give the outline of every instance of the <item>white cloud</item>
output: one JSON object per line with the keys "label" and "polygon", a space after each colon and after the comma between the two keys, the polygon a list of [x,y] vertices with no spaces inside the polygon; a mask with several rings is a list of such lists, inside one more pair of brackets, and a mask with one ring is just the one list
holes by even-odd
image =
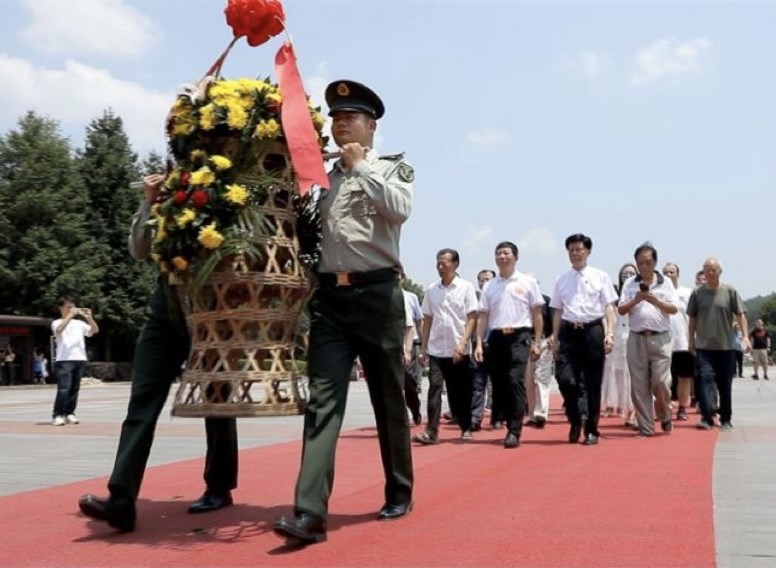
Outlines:
{"label": "white cloud", "polygon": [[544,228],[531,228],[519,233],[517,242],[521,255],[523,252],[544,255],[550,255],[560,250],[560,245],[551,230]]}
{"label": "white cloud", "polygon": [[588,78],[592,79],[600,76],[612,65],[612,59],[607,53],[599,53],[591,51],[584,51],[568,59],[567,62],[572,68]]}
{"label": "white cloud", "polygon": [[108,71],[89,66],[73,60],[66,61],[62,69],[37,68],[27,61],[0,53],[0,82],[4,87],[0,91],[0,107],[4,109],[4,115],[18,117],[30,110],[46,115],[60,122],[65,130],[72,132],[77,129],[82,133],[90,121],[101,116],[104,110],[111,108],[123,121],[126,132],[135,150],[142,154],[151,149],[165,150],[164,120],[170,107],[174,101],[175,93],[154,91],[139,84],[123,80],[113,76]]}
{"label": "white cloud", "polygon": [[466,135],[466,139],[469,143],[480,146],[489,146],[499,144],[505,142],[508,138],[507,132],[503,130],[495,128],[485,128],[483,129],[470,131]]}
{"label": "white cloud", "polygon": [[153,21],[136,9],[127,5],[120,0],[70,0],[66,2],[42,2],[38,0],[25,0],[24,6],[33,20],[18,32],[20,39],[35,50],[49,54],[83,54],[107,56],[114,58],[133,58],[148,52],[155,44],[160,33]]}
{"label": "white cloud", "polygon": [[637,52],[634,59],[634,66],[631,76],[631,84],[638,86],[644,85],[669,76],[694,73],[708,67],[706,61],[707,55],[714,45],[708,37],[702,37],[689,41],[683,42],[673,39],[662,38]]}
{"label": "white cloud", "polygon": [[493,241],[494,229],[489,225],[482,225],[480,226],[471,226],[466,229],[465,247],[468,252],[476,252],[480,250],[485,243],[491,246],[496,243]]}

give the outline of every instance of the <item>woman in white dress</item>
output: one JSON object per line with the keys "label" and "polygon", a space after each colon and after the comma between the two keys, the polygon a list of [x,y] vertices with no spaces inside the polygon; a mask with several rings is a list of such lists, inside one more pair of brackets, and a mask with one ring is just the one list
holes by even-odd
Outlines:
{"label": "woman in white dress", "polygon": [[[613,340],[613,349],[606,359],[602,388],[602,407],[606,409],[604,415],[607,416],[613,413],[625,419],[625,424],[631,426],[635,424],[630,392],[630,377],[626,357],[626,346],[629,330],[628,315],[616,315]],[[624,281],[638,273],[634,264],[628,263],[621,267],[618,276],[617,291],[620,295]]]}

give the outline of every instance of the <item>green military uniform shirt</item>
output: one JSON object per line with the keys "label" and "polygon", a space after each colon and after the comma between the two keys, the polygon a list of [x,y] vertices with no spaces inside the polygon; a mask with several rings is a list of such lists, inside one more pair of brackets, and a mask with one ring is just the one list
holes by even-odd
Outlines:
{"label": "green military uniform shirt", "polygon": [[320,199],[320,206],[323,222],[322,254],[318,270],[323,273],[342,272],[361,272],[399,265],[400,226],[408,219],[411,212],[414,172],[411,166],[403,160],[403,155],[379,156],[376,151],[369,149],[365,158],[356,164],[351,171],[345,171],[338,161],[329,174],[330,189],[323,192]]}

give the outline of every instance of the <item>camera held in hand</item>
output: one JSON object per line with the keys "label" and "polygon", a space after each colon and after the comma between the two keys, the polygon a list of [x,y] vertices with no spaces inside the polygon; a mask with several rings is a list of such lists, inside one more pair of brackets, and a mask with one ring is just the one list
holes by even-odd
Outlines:
{"label": "camera held in hand", "polygon": [[640,282],[639,285],[640,291],[643,292],[648,292],[649,290],[649,285],[643,282]]}

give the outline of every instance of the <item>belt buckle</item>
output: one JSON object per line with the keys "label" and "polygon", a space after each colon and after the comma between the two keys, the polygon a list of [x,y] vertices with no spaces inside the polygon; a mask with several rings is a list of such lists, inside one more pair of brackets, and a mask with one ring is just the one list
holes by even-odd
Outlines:
{"label": "belt buckle", "polygon": [[655,332],[651,330],[644,330],[643,332],[642,330],[642,335],[649,337],[655,334]]}
{"label": "belt buckle", "polygon": [[336,286],[351,286],[352,284],[350,276],[350,273],[346,272],[336,272]]}
{"label": "belt buckle", "polygon": [[585,327],[585,323],[581,322],[572,322],[572,325],[573,329],[577,329],[577,330],[586,328]]}
{"label": "belt buckle", "polygon": [[514,333],[516,329],[512,328],[502,328],[501,330],[503,335],[510,335]]}

